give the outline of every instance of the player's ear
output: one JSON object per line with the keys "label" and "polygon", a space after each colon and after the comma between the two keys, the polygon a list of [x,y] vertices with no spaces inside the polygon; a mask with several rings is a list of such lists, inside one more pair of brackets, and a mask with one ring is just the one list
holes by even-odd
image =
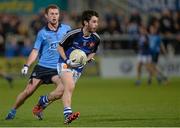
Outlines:
{"label": "player's ear", "polygon": [[88,22],[86,21],[84,21],[84,25],[87,26],[88,24]]}
{"label": "player's ear", "polygon": [[48,15],[46,13],[45,16],[46,20],[48,17]]}

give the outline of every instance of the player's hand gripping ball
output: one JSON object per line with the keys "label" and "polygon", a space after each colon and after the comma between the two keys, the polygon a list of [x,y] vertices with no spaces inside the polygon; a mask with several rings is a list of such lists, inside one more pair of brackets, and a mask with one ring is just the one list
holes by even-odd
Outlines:
{"label": "player's hand gripping ball", "polygon": [[85,65],[87,61],[87,56],[85,52],[79,49],[77,49],[73,50],[70,54],[69,59],[76,63],[78,63],[82,65]]}

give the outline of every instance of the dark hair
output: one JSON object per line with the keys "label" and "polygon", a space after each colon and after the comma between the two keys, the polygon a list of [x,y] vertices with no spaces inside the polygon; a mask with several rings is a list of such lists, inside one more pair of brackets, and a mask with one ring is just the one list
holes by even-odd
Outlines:
{"label": "dark hair", "polygon": [[48,14],[49,9],[58,9],[60,12],[60,8],[57,6],[58,5],[53,4],[49,5],[46,9],[45,7],[45,14]]}
{"label": "dark hair", "polygon": [[84,21],[90,22],[89,21],[91,20],[92,16],[94,16],[99,17],[98,13],[96,11],[92,10],[85,10],[82,14],[82,24],[84,27]]}

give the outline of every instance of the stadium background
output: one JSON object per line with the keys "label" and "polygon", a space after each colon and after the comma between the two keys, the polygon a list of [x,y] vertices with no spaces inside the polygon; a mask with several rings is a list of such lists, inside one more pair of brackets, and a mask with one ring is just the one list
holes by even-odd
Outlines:
{"label": "stadium background", "polygon": [[[180,64],[180,0],[42,0],[0,0],[0,69],[9,73],[15,78],[13,89],[9,89],[4,80],[0,78],[0,118],[0,126],[62,126],[58,114],[55,121],[60,123],[51,124],[53,114],[56,114],[59,106],[56,104],[51,107],[55,112],[50,109],[47,110],[47,120],[45,120],[46,125],[33,120],[30,111],[37,98],[41,94],[47,93],[54,87],[43,87],[30,99],[22,110],[19,115],[23,115],[23,112],[30,116],[18,118],[17,121],[9,123],[4,121],[1,115],[5,115],[17,94],[23,89],[27,79],[20,75],[20,70],[33,45],[34,38],[38,31],[45,23],[43,15],[43,8],[52,3],[59,5],[62,9],[62,22],[68,23],[74,28],[81,26],[80,17],[81,12],[86,9],[92,9],[97,10],[100,14],[100,27],[98,31],[102,40],[95,63],[91,63],[86,69],[82,79],[78,83],[77,92],[74,97],[75,108],[80,109],[86,114],[72,126],[180,126],[179,118],[180,118],[179,104],[180,95],[178,92],[179,88]],[[160,86],[154,81],[151,88],[147,87],[145,78],[143,85],[137,89],[134,84],[136,72],[136,64],[137,42],[135,37],[138,32],[138,28],[141,23],[147,26],[157,21],[160,26],[160,33],[168,53],[167,58],[161,56],[159,65],[162,70],[169,76],[170,80],[169,86]],[[86,110],[82,106],[92,109],[88,114]],[[31,125],[26,122],[29,118],[33,125]],[[86,105],[76,105],[81,101]],[[152,109],[145,109],[148,105]],[[11,98],[5,101],[4,97]],[[147,74],[144,71],[144,78]],[[25,123],[20,123],[22,119]],[[89,104],[86,100],[86,97],[89,101]],[[169,22],[168,26],[165,22]],[[86,91],[88,95],[84,94]]]}

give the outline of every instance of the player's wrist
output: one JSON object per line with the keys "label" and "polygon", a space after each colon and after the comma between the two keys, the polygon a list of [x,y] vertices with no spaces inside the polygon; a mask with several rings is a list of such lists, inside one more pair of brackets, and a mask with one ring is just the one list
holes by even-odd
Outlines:
{"label": "player's wrist", "polygon": [[65,61],[66,64],[68,60],[67,58],[63,61]]}
{"label": "player's wrist", "polygon": [[69,65],[70,63],[70,59],[66,58],[68,59],[65,59],[65,63]]}
{"label": "player's wrist", "polygon": [[90,63],[94,61],[96,59],[93,58],[91,58],[87,60],[87,63]]}

